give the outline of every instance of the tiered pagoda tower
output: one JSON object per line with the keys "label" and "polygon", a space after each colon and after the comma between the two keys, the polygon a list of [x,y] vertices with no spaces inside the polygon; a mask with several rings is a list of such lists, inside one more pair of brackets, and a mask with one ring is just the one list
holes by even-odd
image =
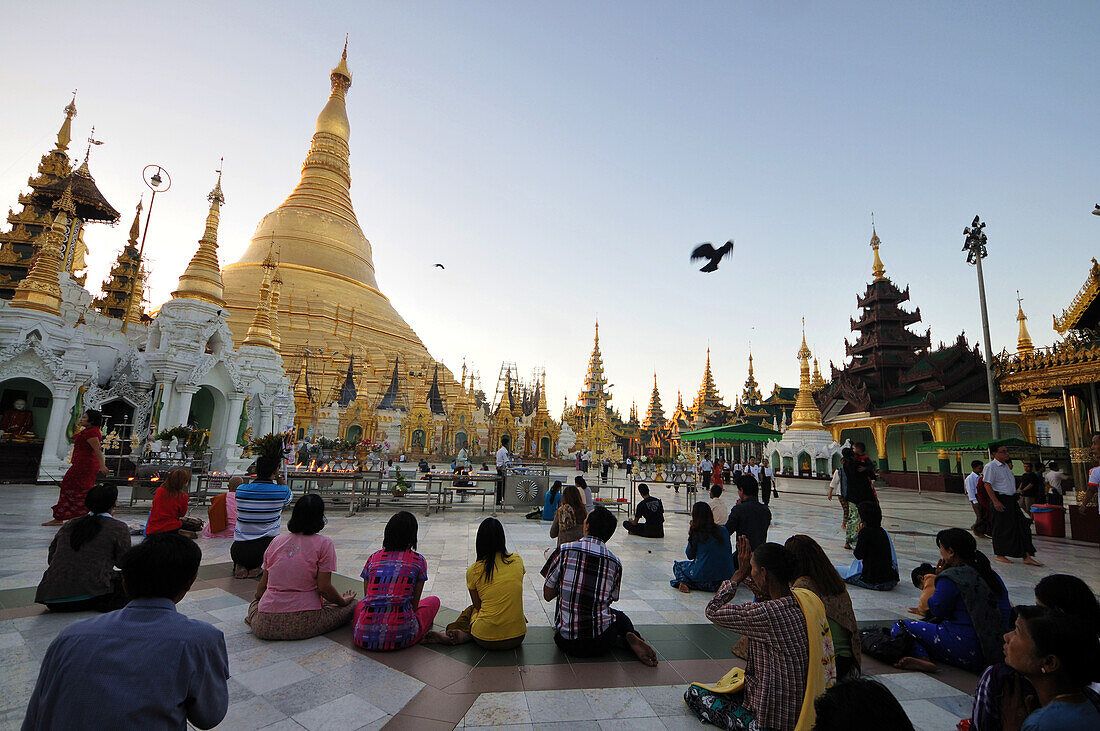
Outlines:
{"label": "tiered pagoda tower", "polygon": [[710,350],[708,346],[705,369],[702,381],[691,410],[694,420],[701,425],[714,425],[710,423],[729,411],[722,401],[715,384],[711,369]]}
{"label": "tiered pagoda tower", "polygon": [[[921,321],[920,307],[911,312],[900,307],[910,299],[909,286],[903,292],[887,277],[879,253],[880,240],[873,227],[871,246],[874,252],[873,281],[868,285],[865,294],[857,298],[857,304],[863,310],[860,320],[850,320],[851,330],[858,333],[855,344],[845,340],[846,353],[852,360],[846,370],[848,375],[862,383],[867,392],[868,403],[882,403],[902,396],[909,390],[900,382],[901,376],[931,349],[930,332],[920,335],[911,332],[907,327]],[[839,374],[834,367],[833,378]]]}
{"label": "tiered pagoda tower", "polygon": [[106,316],[117,319],[127,318],[131,323],[140,323],[143,310],[144,289],[147,273],[140,265],[138,242],[140,234],[140,215],[142,211],[142,203],[138,201],[128,240],[119,254],[108,276],[101,286],[103,294],[92,302],[92,306]]}
{"label": "tiered pagoda tower", "polygon": [[666,420],[658,388],[656,374],[654,374],[654,383],[650,401],[644,421],[642,423],[642,430],[649,432],[657,432],[665,426]]}
{"label": "tiered pagoda tower", "polygon": [[578,406],[586,412],[590,412],[597,408],[606,408],[611,399],[611,395],[606,390],[607,385],[599,342],[599,324],[597,320],[595,327],[594,346],[589,360],[588,367],[584,383],[584,389],[581,393],[578,400]]}
{"label": "tiered pagoda tower", "polygon": [[[83,228],[86,223],[94,222],[117,223],[120,214],[107,201],[97,187],[88,167],[88,154],[80,166],[74,171],[67,152],[71,141],[71,126],[76,110],[74,93],[73,101],[64,108],[65,117],[58,132],[54,148],[42,156],[36,175],[28,179],[29,193],[22,193],[17,197],[21,208],[17,214],[9,208],[7,220],[11,227],[9,231],[0,233],[0,298],[11,299],[20,280],[27,276],[34,256],[45,241],[46,235],[54,220],[53,208],[68,188],[73,201],[74,211],[67,217],[68,223],[60,244],[60,270],[74,275],[85,267],[84,258],[86,249],[83,239]],[[77,282],[83,284],[83,276],[74,276]]]}
{"label": "tiered pagoda tower", "polygon": [[746,380],[741,398],[742,404],[746,406],[759,406],[764,399],[759,389],[759,386],[754,376],[753,357],[750,351],[748,362],[748,375]]}

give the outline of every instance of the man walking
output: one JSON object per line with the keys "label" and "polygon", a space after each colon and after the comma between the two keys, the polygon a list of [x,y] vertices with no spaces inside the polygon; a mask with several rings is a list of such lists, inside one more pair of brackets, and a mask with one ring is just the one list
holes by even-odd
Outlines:
{"label": "man walking", "polygon": [[504,501],[505,470],[508,467],[512,460],[510,449],[511,440],[509,435],[505,434],[500,437],[500,447],[496,454],[496,468],[498,476],[498,480],[496,488],[496,505],[502,506]]}
{"label": "man walking", "polygon": [[713,464],[710,460],[709,455],[705,454],[699,465],[701,483],[704,489],[709,489],[712,483],[711,479],[713,470]]}
{"label": "man walking", "polygon": [[994,453],[994,459],[985,466],[982,479],[993,510],[992,531],[993,551],[998,562],[1013,563],[1008,557],[1023,558],[1023,563],[1035,566],[1043,566],[1034,559],[1035,550],[1031,535],[1030,524],[1020,511],[1015,477],[1012,471],[1008,447],[1001,444]]}
{"label": "man walking", "polygon": [[980,460],[975,460],[971,462],[972,471],[964,480],[964,488],[976,517],[971,529],[976,537],[989,539],[989,531],[988,500],[981,483],[984,467],[984,463]]}

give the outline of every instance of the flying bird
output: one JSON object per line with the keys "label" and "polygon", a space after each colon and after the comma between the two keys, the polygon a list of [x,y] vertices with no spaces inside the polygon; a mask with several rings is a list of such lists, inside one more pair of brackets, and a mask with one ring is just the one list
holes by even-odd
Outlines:
{"label": "flying bird", "polygon": [[433,266],[444,270],[445,270],[445,266],[439,263],[437,263]]}
{"label": "flying bird", "polygon": [[709,273],[717,270],[720,261],[732,253],[734,246],[732,238],[721,247],[716,250],[709,242],[705,242],[697,246],[693,251],[690,257],[692,261],[703,259],[709,259],[708,263],[699,269],[702,272]]}

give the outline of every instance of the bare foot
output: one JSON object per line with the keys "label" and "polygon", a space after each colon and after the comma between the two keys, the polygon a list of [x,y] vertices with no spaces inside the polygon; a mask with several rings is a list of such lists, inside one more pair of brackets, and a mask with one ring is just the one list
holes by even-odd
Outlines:
{"label": "bare foot", "polygon": [[678,585],[678,590],[682,593],[686,594],[691,592],[690,586],[689,588],[686,583],[682,582]]}
{"label": "bare foot", "polygon": [[444,644],[449,645],[453,644],[451,638],[445,633],[433,630],[426,633],[420,641],[425,644]]}
{"label": "bare foot", "polygon": [[246,579],[249,571],[242,566],[234,565],[234,578],[239,579]]}
{"label": "bare foot", "polygon": [[252,579],[257,579],[261,577],[263,572],[262,568],[258,568],[251,570],[247,571],[245,578]]}
{"label": "bare foot", "polygon": [[994,557],[998,561],[1003,563],[1010,564],[1015,563],[1008,558],[1001,556],[998,555]]}
{"label": "bare foot", "polygon": [[938,668],[934,663],[925,659],[910,657],[904,657],[896,663],[895,667],[899,669],[915,670],[928,673],[938,673]]}
{"label": "bare foot", "polygon": [[1041,567],[1044,565],[1039,562],[1031,556],[1027,556],[1023,559],[1023,563],[1028,565]]}
{"label": "bare foot", "polygon": [[852,550],[852,548],[850,544],[846,542],[843,547],[844,547],[845,550]]}
{"label": "bare foot", "polygon": [[644,664],[650,667],[656,667],[658,663],[658,659],[655,650],[650,646],[635,633],[626,633],[626,640],[631,649],[639,660]]}
{"label": "bare foot", "polygon": [[196,532],[188,530],[180,529],[179,534],[184,537],[194,540],[197,539],[198,535]]}
{"label": "bare foot", "polygon": [[40,524],[43,526],[58,526],[63,524],[63,521],[54,519]]}

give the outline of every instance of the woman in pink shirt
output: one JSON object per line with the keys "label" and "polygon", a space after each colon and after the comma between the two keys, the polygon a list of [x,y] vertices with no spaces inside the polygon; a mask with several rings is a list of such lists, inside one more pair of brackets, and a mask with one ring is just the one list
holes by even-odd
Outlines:
{"label": "woman in pink shirt", "polygon": [[326,633],[350,621],[355,607],[356,592],[348,591],[341,595],[331,584],[331,574],[336,568],[336,556],[333,540],[318,534],[325,527],[324,502],[318,494],[306,494],[297,501],[288,524],[289,533],[276,536],[264,553],[263,574],[245,620],[256,637],[268,640],[292,640],[305,639]]}

